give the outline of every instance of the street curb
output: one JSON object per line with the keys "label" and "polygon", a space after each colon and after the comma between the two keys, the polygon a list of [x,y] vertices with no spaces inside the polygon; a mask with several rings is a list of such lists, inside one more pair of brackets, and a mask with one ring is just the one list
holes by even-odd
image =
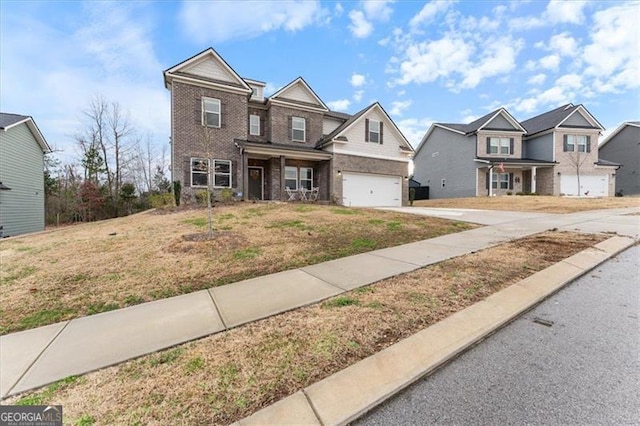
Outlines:
{"label": "street curb", "polygon": [[387,348],[294,394],[275,403],[233,424],[238,426],[271,424],[342,425],[349,423],[408,386],[432,372],[544,300],[568,284],[617,254],[635,244],[635,240],[627,237],[615,236],[547,268]]}

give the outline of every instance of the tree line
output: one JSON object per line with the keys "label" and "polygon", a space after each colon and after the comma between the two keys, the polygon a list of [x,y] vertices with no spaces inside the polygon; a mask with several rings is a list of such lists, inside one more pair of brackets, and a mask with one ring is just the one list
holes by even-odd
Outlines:
{"label": "tree line", "polygon": [[167,148],[164,144],[160,150],[149,136],[143,137],[127,111],[122,108],[118,102],[109,101],[100,95],[91,100],[82,114],[81,130],[73,136],[78,153],[77,161],[63,163],[50,154],[45,156],[45,210],[48,224],[56,224],[93,221],[127,215],[153,207],[173,204],[172,185],[168,175]]}

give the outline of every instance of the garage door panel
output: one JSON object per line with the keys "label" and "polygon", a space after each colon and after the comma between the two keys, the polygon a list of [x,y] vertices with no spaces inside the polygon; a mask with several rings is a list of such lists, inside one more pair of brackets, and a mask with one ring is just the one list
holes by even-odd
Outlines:
{"label": "garage door panel", "polygon": [[351,173],[343,173],[343,204],[347,206],[368,207],[391,206],[402,206],[402,178],[397,176]]}
{"label": "garage door panel", "polygon": [[583,196],[608,196],[608,174],[602,175],[580,175],[580,189],[578,192],[578,180],[577,175],[561,175],[561,194],[576,196],[578,195]]}

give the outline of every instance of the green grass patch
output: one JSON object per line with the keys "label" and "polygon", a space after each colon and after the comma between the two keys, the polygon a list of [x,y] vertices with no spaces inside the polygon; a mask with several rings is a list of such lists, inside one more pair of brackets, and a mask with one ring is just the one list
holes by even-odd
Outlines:
{"label": "green grass patch", "polygon": [[32,266],[27,266],[8,276],[1,281],[2,284],[10,284],[17,280],[25,278],[31,275],[37,271],[37,268]]}
{"label": "green grass patch", "polygon": [[206,218],[192,218],[190,219],[186,219],[182,221],[182,223],[191,225],[195,226],[199,228],[206,227],[208,226],[208,219]]}
{"label": "green grass patch", "polygon": [[318,210],[314,207],[310,205],[298,205],[297,207],[296,205],[295,211],[301,213],[305,213]]}
{"label": "green grass patch", "polygon": [[384,224],[385,222],[385,220],[381,219],[369,219],[368,223],[373,225],[377,225]]}
{"label": "green grass patch", "polygon": [[115,303],[97,302],[88,305],[87,310],[87,314],[90,315],[106,312],[118,309],[120,308],[119,304]]}
{"label": "green grass patch", "polygon": [[323,308],[332,308],[343,307],[353,305],[357,305],[360,303],[357,299],[347,296],[341,296],[334,298],[324,302],[322,305]]}
{"label": "green grass patch", "polygon": [[96,420],[94,417],[88,414],[83,414],[78,420],[74,422],[74,426],[90,426],[95,424]]}
{"label": "green grass patch", "polygon": [[235,260],[239,260],[252,259],[257,257],[262,253],[262,249],[255,247],[250,247],[245,249],[236,251],[232,254],[232,258]]}
{"label": "green grass patch", "polygon": [[217,219],[222,220],[227,220],[235,218],[235,215],[231,213],[226,213],[224,214],[220,214],[216,216]]}
{"label": "green grass patch", "polygon": [[378,310],[383,308],[383,304],[381,302],[377,301],[374,301],[369,303],[365,306],[369,308]]}
{"label": "green grass patch", "polygon": [[123,301],[125,305],[129,306],[132,305],[136,305],[144,302],[144,300],[142,297],[135,295],[127,295]]}
{"label": "green grass patch", "polygon": [[162,364],[170,364],[180,358],[183,352],[183,348],[175,348],[159,353],[155,355],[149,360],[149,363],[153,368]]}
{"label": "green grass patch", "polygon": [[32,250],[35,248],[28,246],[23,246],[25,247],[20,247],[16,248],[16,251],[19,252],[27,252]]}
{"label": "green grass patch", "polygon": [[301,220],[284,220],[282,221],[276,221],[265,227],[270,229],[273,228],[294,228],[306,230],[312,229]]}
{"label": "green grass patch", "polygon": [[263,216],[267,214],[267,209],[263,207],[259,207],[257,208],[253,208],[247,209],[243,217],[245,218],[258,217],[259,217]]}
{"label": "green grass patch", "polygon": [[189,375],[195,373],[195,372],[203,369],[204,367],[204,361],[201,357],[197,357],[189,360],[185,366],[185,370]]}
{"label": "green grass patch", "polygon": [[360,212],[354,209],[342,208],[335,208],[331,209],[331,213],[342,215],[355,215],[360,214]]}
{"label": "green grass patch", "polygon": [[397,231],[402,229],[402,223],[399,221],[392,221],[388,223],[387,224],[387,229],[390,231]]}
{"label": "green grass patch", "polygon": [[57,306],[57,307],[36,312],[21,319],[19,329],[27,329],[34,328],[62,321],[68,315],[74,312],[72,309],[61,307],[63,306]]}
{"label": "green grass patch", "polygon": [[70,386],[76,382],[81,383],[85,381],[86,379],[76,376],[70,376],[48,386],[43,390],[33,394],[24,397],[15,402],[15,405],[27,406],[28,405],[44,405],[48,402],[50,402],[54,394],[58,391]]}
{"label": "green grass patch", "polygon": [[363,287],[359,287],[352,291],[357,294],[366,294],[373,293],[376,291],[370,286],[367,286]]}
{"label": "green grass patch", "polygon": [[350,247],[354,250],[356,251],[361,250],[372,250],[376,248],[377,247],[377,243],[376,242],[366,238],[356,238],[351,242]]}

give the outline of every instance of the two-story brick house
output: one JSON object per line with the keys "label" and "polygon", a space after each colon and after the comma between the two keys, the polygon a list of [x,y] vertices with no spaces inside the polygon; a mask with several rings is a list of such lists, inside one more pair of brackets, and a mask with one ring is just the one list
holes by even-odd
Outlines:
{"label": "two-story brick house", "polygon": [[[602,196],[613,195],[612,182],[616,165],[598,159],[597,139],[603,128],[582,105],[574,106],[570,104],[521,122],[517,121],[505,108],[498,109],[468,124],[434,123],[426,133],[416,151],[414,160],[415,166],[414,179],[429,187],[430,198],[446,198],[491,195],[504,195],[509,193],[530,192],[552,195],[581,195]],[[580,190],[578,190],[578,172],[580,176]]]}
{"label": "two-story brick house", "polygon": [[408,200],[408,165],[414,150],[378,102],[353,115],[331,111],[300,76],[268,98],[264,96],[265,83],[241,77],[211,48],[202,52],[164,71],[165,86],[171,93],[172,179],[182,182],[184,198],[188,201],[196,191],[206,189],[210,178],[216,193],[227,187],[247,200],[289,200],[296,194],[313,194],[314,199],[355,206],[401,205]]}

